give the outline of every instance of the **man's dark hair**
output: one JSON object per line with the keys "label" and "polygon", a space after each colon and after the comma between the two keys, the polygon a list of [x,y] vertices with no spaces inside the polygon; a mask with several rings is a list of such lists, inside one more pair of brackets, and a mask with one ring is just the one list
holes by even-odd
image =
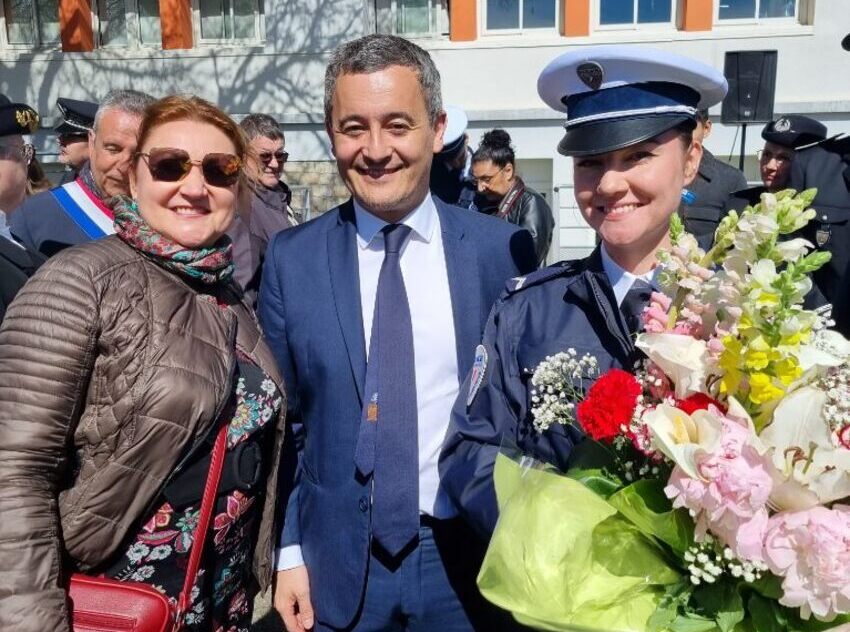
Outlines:
{"label": "man's dark hair", "polygon": [[502,168],[509,164],[515,164],[515,153],[511,143],[511,139],[508,133],[502,129],[495,129],[485,133],[478,147],[472,157],[472,162],[481,162],[489,160],[497,167]]}
{"label": "man's dark hair", "polygon": [[264,137],[273,140],[284,140],[284,134],[276,120],[271,116],[264,114],[257,113],[255,114],[250,114],[241,120],[239,124],[249,141],[259,137]]}
{"label": "man's dark hair", "polygon": [[435,123],[442,110],[441,87],[440,75],[430,55],[424,49],[401,37],[382,34],[371,34],[349,42],[339,47],[332,53],[326,70],[324,86],[324,109],[326,124],[330,125],[332,110],[332,103],[338,78],[344,74],[368,74],[380,71],[392,66],[402,66],[414,70],[418,76],[430,122]]}

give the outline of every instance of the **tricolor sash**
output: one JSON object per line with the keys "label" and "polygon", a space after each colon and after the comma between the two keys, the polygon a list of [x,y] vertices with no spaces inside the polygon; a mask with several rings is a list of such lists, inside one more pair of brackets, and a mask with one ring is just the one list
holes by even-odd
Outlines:
{"label": "tricolor sash", "polygon": [[50,190],[61,207],[80,229],[92,240],[98,239],[115,233],[113,212],[85,185],[80,178]]}

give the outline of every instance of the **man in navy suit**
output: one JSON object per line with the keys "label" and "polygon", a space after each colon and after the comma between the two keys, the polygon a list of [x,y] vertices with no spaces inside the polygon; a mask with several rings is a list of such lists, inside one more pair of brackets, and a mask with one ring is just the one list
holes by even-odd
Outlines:
{"label": "man in navy suit", "polygon": [[441,104],[440,76],[429,54],[411,42],[394,36],[370,35],[339,47],[330,58],[325,81],[326,126],[340,173],[354,198],[310,223],[277,234],[269,246],[260,294],[259,317],[285,377],[298,458],[289,493],[277,562],[275,601],[288,630],[408,631],[498,630],[474,585],[480,549],[441,487],[437,464],[460,382],[468,372],[490,308],[507,279],[535,268],[531,235],[505,223],[444,204],[429,193],[429,174],[433,155],[442,148],[446,117]]}

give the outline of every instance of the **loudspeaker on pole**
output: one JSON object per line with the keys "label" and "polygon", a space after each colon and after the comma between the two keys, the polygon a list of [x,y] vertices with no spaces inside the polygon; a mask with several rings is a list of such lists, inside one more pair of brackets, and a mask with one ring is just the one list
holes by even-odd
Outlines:
{"label": "loudspeaker on pole", "polygon": [[778,54],[776,50],[764,50],[760,51],[730,51],[725,53],[724,73],[729,85],[729,91],[722,103],[721,123],[728,124],[766,123],[773,120],[777,62]]}

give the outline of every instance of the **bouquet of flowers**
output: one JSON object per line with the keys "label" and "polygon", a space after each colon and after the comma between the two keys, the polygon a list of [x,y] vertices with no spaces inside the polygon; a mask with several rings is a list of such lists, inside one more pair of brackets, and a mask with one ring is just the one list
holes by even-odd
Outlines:
{"label": "bouquet of flowers", "polygon": [[789,238],[815,215],[809,207],[815,191],[766,193],[755,207],[728,214],[719,225],[713,247],[705,253],[675,215],[671,221],[672,251],[662,254],[661,293],[654,294],[635,345],[647,356],[632,373],[614,368],[599,377],[580,401],[575,400],[579,377],[597,364],[569,350],[546,359],[532,376],[532,411],[538,431],[556,424],[579,424],[589,438],[575,449],[572,468],[565,475],[542,467],[525,467],[500,456],[494,474],[502,514],[478,581],[484,595],[526,624],[546,630],[584,630],[701,632],[827,630],[850,620],[850,343],[833,330],[826,314],[803,308],[803,299],[812,286],[808,276],[829,259],[801,238]]}

